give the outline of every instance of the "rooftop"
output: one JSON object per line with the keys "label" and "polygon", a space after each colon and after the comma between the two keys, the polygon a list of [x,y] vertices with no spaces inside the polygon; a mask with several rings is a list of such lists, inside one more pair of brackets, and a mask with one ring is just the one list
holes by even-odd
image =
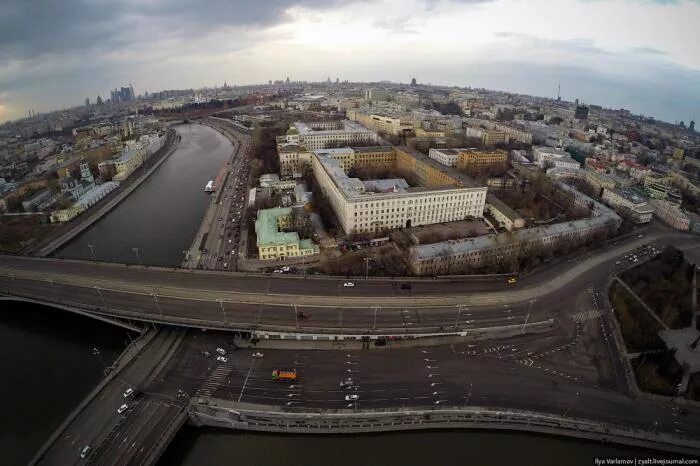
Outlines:
{"label": "rooftop", "polygon": [[295,232],[282,232],[278,229],[277,220],[278,218],[291,215],[292,209],[279,207],[277,208],[258,210],[257,219],[255,223],[255,229],[257,236],[257,241],[258,245],[282,245],[299,242],[299,235]]}

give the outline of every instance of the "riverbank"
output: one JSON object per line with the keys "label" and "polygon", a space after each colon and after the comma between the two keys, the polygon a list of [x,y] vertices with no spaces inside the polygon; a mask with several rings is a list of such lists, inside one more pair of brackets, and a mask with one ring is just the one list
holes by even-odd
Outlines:
{"label": "riverbank", "polygon": [[26,249],[23,253],[40,257],[45,257],[50,255],[94,224],[119,204],[153,174],[160,166],[177,148],[181,139],[174,131],[170,129],[165,143],[162,148],[147,160],[152,163],[150,169],[144,170],[140,177],[131,176],[121,183],[117,189],[103,198],[90,209],[82,215],[60,227],[49,236]]}
{"label": "riverbank", "polygon": [[190,423],[199,427],[203,426],[254,431],[293,434],[349,434],[403,431],[450,429],[466,429],[520,431],[576,438],[686,455],[696,455],[700,448],[700,440],[693,440],[662,433],[630,429],[589,420],[538,412],[497,408],[474,407],[470,406],[420,409],[399,408],[395,409],[354,411],[350,409],[323,412],[282,409],[276,407],[232,402],[218,399],[198,398],[191,401],[189,413]]}

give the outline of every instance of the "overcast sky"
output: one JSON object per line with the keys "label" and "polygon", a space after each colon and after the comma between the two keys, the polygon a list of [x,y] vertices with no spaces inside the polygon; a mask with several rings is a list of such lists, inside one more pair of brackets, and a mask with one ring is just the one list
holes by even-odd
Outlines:
{"label": "overcast sky", "polygon": [[561,81],[562,97],[617,108],[622,107],[669,121],[694,119],[700,115],[700,0],[256,0],[0,0],[0,122],[24,116],[30,108],[40,112],[81,104],[85,98],[108,97],[111,88],[132,83],[137,94],[164,89],[267,82],[271,79],[324,80],[328,77],[354,81],[388,80],[406,82],[412,77],[423,83],[493,88],[537,95],[556,96],[557,83]]}

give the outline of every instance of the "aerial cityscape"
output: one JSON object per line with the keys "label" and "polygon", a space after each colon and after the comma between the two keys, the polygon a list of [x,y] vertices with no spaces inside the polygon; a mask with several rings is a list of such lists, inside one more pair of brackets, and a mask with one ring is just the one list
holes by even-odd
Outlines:
{"label": "aerial cityscape", "polygon": [[700,109],[700,3],[695,1],[581,0],[522,2],[514,0],[382,0],[321,3],[283,0],[257,5],[235,2],[53,2],[9,0],[0,13],[0,338],[5,401],[0,447],[6,464],[189,465],[232,463],[302,465],[526,465],[699,464],[700,455],[700,328],[698,307],[700,254],[700,138],[695,119]]}

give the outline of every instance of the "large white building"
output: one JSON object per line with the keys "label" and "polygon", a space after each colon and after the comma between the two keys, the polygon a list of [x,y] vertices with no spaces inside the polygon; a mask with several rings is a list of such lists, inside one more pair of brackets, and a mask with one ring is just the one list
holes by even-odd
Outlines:
{"label": "large white building", "polygon": [[308,150],[313,150],[322,149],[331,146],[356,146],[367,145],[378,142],[379,139],[377,133],[368,129],[356,122],[348,120],[336,121],[313,122],[307,123],[295,122],[285,136],[278,137],[278,143],[288,143],[297,144],[303,146]]}
{"label": "large white building", "polygon": [[643,191],[635,188],[603,188],[602,200],[612,207],[619,211],[623,216],[638,224],[651,222],[654,210],[648,202],[648,198]]}
{"label": "large white building", "polygon": [[329,201],[336,215],[339,225],[345,233],[359,232],[371,232],[460,220],[470,217],[483,217],[487,187],[475,187],[451,178],[426,157],[420,160],[420,154],[411,154],[396,147],[393,151],[396,166],[422,173],[426,187],[409,187],[403,179],[363,181],[357,178],[348,177],[347,172],[357,160],[346,150],[338,149],[334,151],[314,151],[311,159],[315,177],[322,191]]}
{"label": "large white building", "polygon": [[604,234],[618,229],[622,219],[612,210],[565,184],[557,181],[558,187],[574,206],[590,208],[591,217],[585,219],[520,230],[512,232],[420,245],[411,247],[409,257],[411,269],[418,275],[459,273],[469,268],[476,268],[491,264],[506,263],[542,251],[555,249],[566,242],[577,244],[596,234]]}
{"label": "large white building", "polygon": [[566,152],[560,149],[542,146],[535,146],[533,149],[533,162],[538,165],[543,167],[548,163],[557,168],[576,169],[581,167],[581,164],[575,160]]}

